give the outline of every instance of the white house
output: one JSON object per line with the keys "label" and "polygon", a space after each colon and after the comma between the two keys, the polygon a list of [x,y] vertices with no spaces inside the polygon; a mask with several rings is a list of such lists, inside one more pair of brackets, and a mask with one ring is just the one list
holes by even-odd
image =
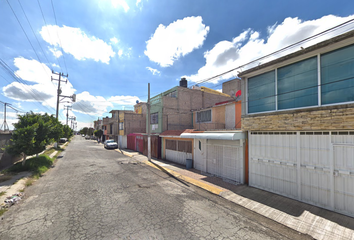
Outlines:
{"label": "white house", "polygon": [[354,31],[341,35],[240,73],[242,89],[242,130],[247,131],[249,146],[249,185],[348,215],[354,216]]}

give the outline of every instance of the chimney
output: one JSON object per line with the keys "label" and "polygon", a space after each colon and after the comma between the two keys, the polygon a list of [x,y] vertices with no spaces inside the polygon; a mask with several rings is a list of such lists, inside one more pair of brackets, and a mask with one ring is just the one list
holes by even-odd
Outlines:
{"label": "chimney", "polygon": [[187,88],[187,82],[186,78],[181,78],[180,82],[180,86],[183,87]]}

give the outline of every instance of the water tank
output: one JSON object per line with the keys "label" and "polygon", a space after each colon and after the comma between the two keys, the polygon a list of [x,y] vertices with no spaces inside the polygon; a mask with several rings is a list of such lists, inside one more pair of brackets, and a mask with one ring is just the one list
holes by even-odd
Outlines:
{"label": "water tank", "polygon": [[187,82],[186,78],[181,78],[180,82],[180,86],[183,87],[187,88]]}

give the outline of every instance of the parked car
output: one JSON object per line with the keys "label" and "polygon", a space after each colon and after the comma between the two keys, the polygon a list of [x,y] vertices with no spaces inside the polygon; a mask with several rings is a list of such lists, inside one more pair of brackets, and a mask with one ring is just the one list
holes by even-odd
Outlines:
{"label": "parked car", "polygon": [[118,148],[118,146],[117,142],[116,142],[112,139],[108,139],[110,140],[106,140],[104,143],[104,147],[107,149],[114,149]]}
{"label": "parked car", "polygon": [[84,133],[83,135],[82,133],[82,137],[85,137]]}
{"label": "parked car", "polygon": [[87,140],[92,138],[88,135],[86,135],[85,138]]}
{"label": "parked car", "polygon": [[67,142],[67,138],[60,138],[59,141],[59,143],[63,143]]}

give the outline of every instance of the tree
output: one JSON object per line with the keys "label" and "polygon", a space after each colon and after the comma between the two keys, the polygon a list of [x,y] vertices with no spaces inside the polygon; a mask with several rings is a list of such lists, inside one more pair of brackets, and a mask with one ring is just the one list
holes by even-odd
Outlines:
{"label": "tree", "polygon": [[88,133],[88,129],[89,128],[85,127],[84,128],[80,130],[80,134],[82,134],[87,135]]}
{"label": "tree", "polygon": [[68,125],[64,125],[63,128],[63,135],[62,135],[63,137],[68,139],[72,137],[73,135],[73,131]]}
{"label": "tree", "polygon": [[13,125],[15,128],[12,134],[11,145],[7,147],[7,151],[11,154],[18,155],[23,153],[23,160],[22,164],[24,165],[26,161],[27,156],[30,155],[37,154],[45,150],[46,146],[52,142],[60,137],[63,133],[62,124],[52,115],[45,114],[43,115],[31,112],[24,115],[18,115],[19,121]]}
{"label": "tree", "polygon": [[58,140],[63,134],[63,126],[59,120],[53,115],[44,114],[43,117],[45,122],[47,122],[49,126],[49,129],[48,136],[50,140],[50,143]]}
{"label": "tree", "polygon": [[103,134],[103,132],[100,128],[99,130],[95,130],[94,133],[95,136],[100,139]]}
{"label": "tree", "polygon": [[24,165],[28,155],[32,155],[38,153],[38,149],[40,148],[41,143],[36,142],[37,131],[40,124],[36,122],[36,117],[32,112],[22,116],[18,116],[19,122],[14,124],[15,129],[12,134],[11,145],[7,146],[7,151],[11,154],[16,155],[23,154],[23,160],[22,165]]}

